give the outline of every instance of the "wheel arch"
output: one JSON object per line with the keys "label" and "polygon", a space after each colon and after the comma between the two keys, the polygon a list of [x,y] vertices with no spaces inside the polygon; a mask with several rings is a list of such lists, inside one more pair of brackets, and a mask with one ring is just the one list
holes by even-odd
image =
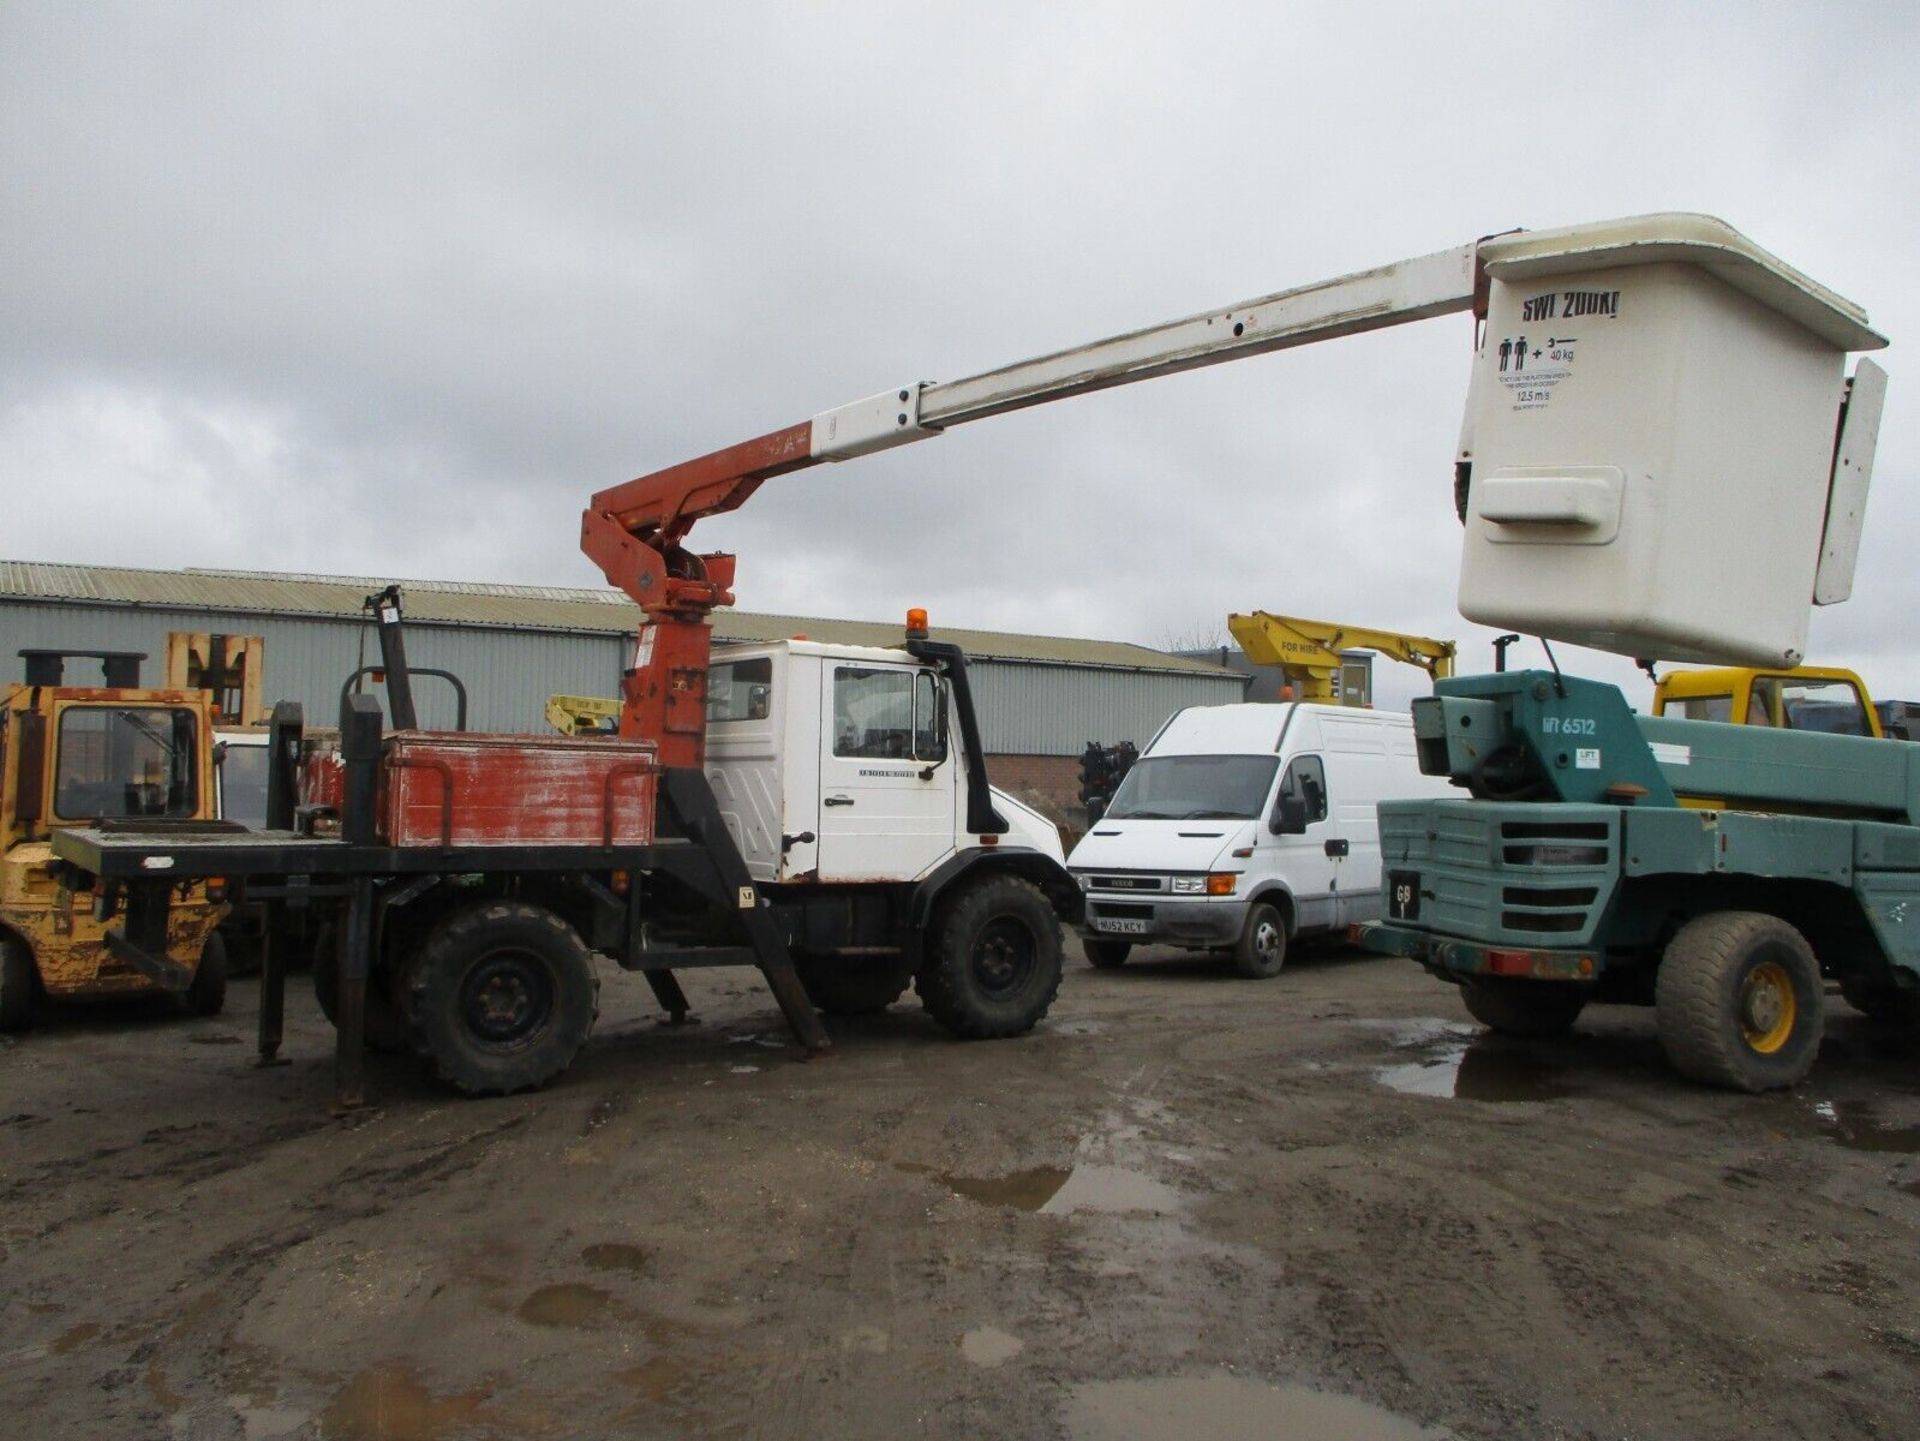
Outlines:
{"label": "wheel arch", "polygon": [[1262,883],[1247,895],[1245,899],[1248,907],[1261,903],[1273,905],[1281,914],[1289,940],[1298,934],[1298,917],[1293,894],[1288,886],[1280,879],[1271,879]]}
{"label": "wheel arch", "polygon": [[916,930],[926,925],[944,898],[954,893],[957,884],[987,875],[1010,874],[1035,884],[1047,898],[1062,921],[1072,923],[1080,919],[1084,908],[1080,888],[1066,868],[1049,856],[1027,847],[974,847],[957,852],[916,884],[909,916]]}

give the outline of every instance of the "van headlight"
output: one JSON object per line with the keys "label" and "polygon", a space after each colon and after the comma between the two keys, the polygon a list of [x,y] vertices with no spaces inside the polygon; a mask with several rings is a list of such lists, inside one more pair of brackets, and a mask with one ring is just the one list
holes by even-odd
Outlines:
{"label": "van headlight", "polygon": [[1197,876],[1174,876],[1170,878],[1170,892],[1177,894],[1205,894],[1207,889],[1207,877]]}

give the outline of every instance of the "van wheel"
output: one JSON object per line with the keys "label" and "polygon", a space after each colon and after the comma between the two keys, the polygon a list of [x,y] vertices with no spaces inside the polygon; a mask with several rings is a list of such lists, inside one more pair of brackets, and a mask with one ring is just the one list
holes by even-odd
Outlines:
{"label": "van wheel", "polygon": [[1131,942],[1085,938],[1082,942],[1082,949],[1090,965],[1098,969],[1108,970],[1120,968],[1129,957],[1132,947]]}
{"label": "van wheel", "polygon": [[843,1018],[879,1014],[898,1000],[912,981],[911,974],[902,970],[898,961],[863,957],[846,958],[815,954],[793,953],[793,964],[809,1000],[822,1013]]}
{"label": "van wheel", "polygon": [[1062,972],[1062,947],[1058,919],[1044,895],[1034,886],[1012,875],[996,875],[970,883],[945,906],[937,935],[914,982],[924,1007],[947,1030],[969,1039],[1001,1038],[1028,1031],[1046,1014],[1059,988]]}
{"label": "van wheel", "polygon": [[1698,917],[1684,925],[1666,947],[1655,979],[1657,1024],[1662,1045],[1675,1069],[1702,1083],[1753,1092],[1792,1086],[1804,1078],[1818,1053],[1822,1030],[1823,988],[1818,966],[1807,942],[1795,928],[1770,914],[1727,910]]}
{"label": "van wheel", "polygon": [[597,1015],[598,982],[588,951],[571,925],[543,907],[518,901],[490,901],[461,910],[436,926],[405,972],[413,1047],[429,1059],[442,1079],[469,1095],[507,1094],[540,1086],[566,1070],[584,1043]]}
{"label": "van wheel", "polygon": [[10,937],[0,937],[0,1032],[24,1030],[30,1021],[35,994],[36,978],[32,957],[23,942]]}
{"label": "van wheel", "polygon": [[227,954],[224,940],[217,930],[207,938],[190,984],[181,999],[184,1009],[191,1015],[205,1017],[218,1015],[224,1007],[228,974]]}
{"label": "van wheel", "polygon": [[1278,975],[1284,967],[1288,943],[1285,921],[1278,909],[1270,903],[1262,902],[1250,906],[1244,930],[1232,953],[1236,969],[1245,977],[1262,979]]}
{"label": "van wheel", "polygon": [[[366,983],[362,1026],[364,1044],[373,1051],[391,1054],[410,1050],[408,1030],[397,1004],[392,970],[376,959],[372,964]],[[315,998],[328,1023],[338,1028],[339,979],[342,963],[337,929],[327,923],[318,930],[314,944],[312,975]]]}
{"label": "van wheel", "polygon": [[1511,977],[1488,976],[1463,978],[1460,984],[1461,999],[1474,1019],[1496,1033],[1518,1038],[1542,1039],[1564,1035],[1572,1026],[1588,1000],[1582,987],[1565,982],[1528,980]]}

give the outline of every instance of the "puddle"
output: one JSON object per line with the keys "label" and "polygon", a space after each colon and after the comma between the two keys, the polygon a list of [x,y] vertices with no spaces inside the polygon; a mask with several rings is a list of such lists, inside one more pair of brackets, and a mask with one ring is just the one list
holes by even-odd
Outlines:
{"label": "puddle", "polygon": [[524,1300],[515,1313],[529,1324],[552,1327],[586,1328],[597,1324],[611,1307],[611,1296],[607,1291],[580,1283],[559,1283],[539,1288]]}
{"label": "puddle", "polygon": [[1877,1108],[1873,1103],[1861,1101],[1820,1101],[1810,1107],[1820,1135],[1848,1149],[1872,1153],[1920,1154],[1920,1125],[1889,1125],[1880,1120]]}
{"label": "puddle", "polygon": [[66,1331],[49,1343],[48,1350],[55,1355],[66,1355],[79,1347],[99,1334],[101,1328],[96,1323],[85,1323],[75,1326]]}
{"label": "puddle", "polygon": [[615,1372],[613,1377],[617,1382],[638,1392],[654,1403],[664,1405],[688,1384],[689,1377],[681,1365],[665,1357],[654,1357],[644,1363]]}
{"label": "puddle", "polygon": [[1074,1168],[1063,1186],[1040,1208],[1046,1214],[1071,1214],[1083,1212],[1167,1212],[1181,1209],[1181,1196],[1178,1191],[1140,1171],[1121,1167],[1098,1165],[1082,1165]]}
{"label": "puddle", "polygon": [[358,1374],[318,1416],[321,1441],[432,1441],[472,1434],[489,1391],[484,1387],[446,1397],[434,1396],[413,1372],[389,1363]]}
{"label": "puddle", "polygon": [[1920,1199],[1920,1180],[1906,1182],[1902,1187],[1907,1193]]}
{"label": "puddle", "polygon": [[1166,1212],[1181,1208],[1182,1193],[1140,1171],[1116,1166],[1081,1165],[1070,1168],[1036,1167],[993,1177],[974,1177],[935,1171],[919,1163],[895,1162],[895,1169],[909,1174],[929,1175],[959,1196],[984,1205],[1009,1206],[1022,1211],[1059,1215],[1087,1212]]}
{"label": "puddle", "polygon": [[227,1398],[243,1425],[246,1441],[281,1441],[292,1436],[313,1419],[311,1413],[294,1408],[253,1404],[250,1397],[235,1396]]}
{"label": "puddle", "polygon": [[1474,1044],[1442,1046],[1429,1060],[1379,1068],[1374,1074],[1377,1082],[1403,1094],[1496,1103],[1545,1101],[1573,1095],[1559,1068],[1543,1062],[1527,1050],[1509,1049],[1502,1044],[1482,1041]]}
{"label": "puddle", "polygon": [[645,1247],[626,1243],[603,1242],[587,1246],[581,1253],[581,1261],[589,1267],[597,1270],[636,1273],[646,1270],[651,1254]]}
{"label": "puddle", "polygon": [[1180,1377],[1087,1383],[1076,1387],[1062,1415],[1071,1441],[1188,1441],[1197,1435],[1211,1441],[1451,1441],[1453,1433],[1440,1428],[1429,1428],[1359,1399],[1292,1384],[1272,1384],[1234,1376]]}
{"label": "puddle", "polygon": [[1461,1042],[1480,1034],[1479,1028],[1471,1024],[1435,1017],[1418,1017],[1396,1020],[1363,1020],[1353,1023],[1366,1028],[1387,1031],[1389,1045],[1399,1049],[1409,1049],[1445,1041]]}
{"label": "puddle", "polygon": [[964,1358],[974,1365],[989,1368],[1000,1366],[1024,1349],[1024,1342],[1011,1334],[990,1326],[986,1326],[967,1331],[961,1338],[961,1351]]}
{"label": "puddle", "polygon": [[935,1172],[932,1167],[920,1163],[894,1162],[895,1169],[911,1175],[929,1175],[959,1196],[985,1205],[1008,1206],[1031,1212],[1040,1210],[1066,1183],[1071,1171],[1061,1168],[1035,1168],[1013,1172],[997,1177],[972,1177],[946,1172]]}

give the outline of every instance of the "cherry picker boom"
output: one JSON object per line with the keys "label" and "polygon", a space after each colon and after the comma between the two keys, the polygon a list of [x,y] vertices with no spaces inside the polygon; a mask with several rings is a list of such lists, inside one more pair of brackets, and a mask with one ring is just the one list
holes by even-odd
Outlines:
{"label": "cherry picker boom", "polygon": [[[598,493],[582,515],[582,549],[643,612],[615,739],[457,735],[383,726],[371,697],[348,696],[337,744],[304,743],[297,707],[280,709],[271,741],[269,830],[244,834],[73,828],[54,837],[62,887],[89,897],[127,946],[151,950],[164,934],[172,891],[193,877],[222,876],[236,898],[324,909],[337,937],[338,1091],[345,1104],[359,1099],[361,1033],[418,1050],[457,1089],[488,1094],[543,1084],[568,1066],[595,1018],[593,951],[646,976],[670,1016],[685,1014],[676,968],[755,963],[803,1043],[827,1043],[814,1008],[836,1015],[882,1010],[912,985],[933,1017],[962,1037],[1018,1035],[1044,1015],[1060,983],[1059,918],[1076,919],[1082,902],[1049,822],[989,784],[964,656],[911,611],[900,648],[831,647],[800,640],[711,650],[709,614],[732,601],[736,557],[689,548],[698,521],[737,508],[774,477],[915,442],[993,415],[1198,367],[1468,310],[1503,328],[1525,292],[1530,316],[1596,294],[1565,311],[1618,329],[1530,349],[1538,328],[1479,338],[1454,486],[1469,515],[1461,604],[1470,619],[1678,659],[1763,659],[1795,648],[1790,615],[1764,596],[1845,596],[1865,478],[1829,465],[1835,431],[1823,356],[1806,356],[1804,395],[1780,396],[1739,371],[1756,347],[1731,345],[1723,387],[1673,390],[1666,363],[1719,314],[1699,314],[1702,285],[1727,309],[1766,305],[1842,351],[1865,335],[1864,315],[1710,218],[1661,216],[1493,238],[1151,327],[948,383],[911,382]],[[1649,544],[1636,453],[1707,411],[1741,445],[1741,480],[1773,487],[1750,511],[1805,547],[1776,546],[1768,590],[1691,593],[1642,573],[1698,543]],[[263,961],[262,1059],[278,1050],[278,946]],[[400,681],[397,598],[381,611],[390,695]],[[1612,585],[1661,595],[1666,606],[1625,615]],[[1809,524],[1805,487],[1815,462],[1827,526]]]}

